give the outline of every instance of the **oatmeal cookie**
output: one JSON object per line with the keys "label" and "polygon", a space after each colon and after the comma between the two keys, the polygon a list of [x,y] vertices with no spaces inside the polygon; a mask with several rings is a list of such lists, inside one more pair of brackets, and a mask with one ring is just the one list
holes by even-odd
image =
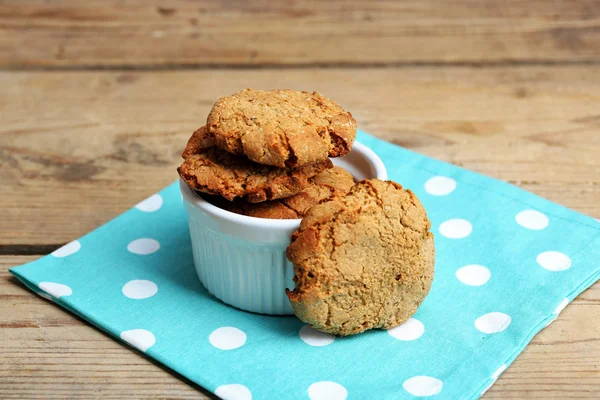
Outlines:
{"label": "oatmeal cookie", "polygon": [[266,91],[247,89],[229,96],[219,99],[213,107],[207,119],[207,126],[218,147],[235,155],[243,155],[258,163],[282,168],[306,165],[323,162],[329,157],[343,156],[350,151],[356,135],[356,122],[350,113],[343,110],[338,104],[316,92],[311,93],[291,90],[274,90]]}
{"label": "oatmeal cookie", "polygon": [[347,194],[354,184],[354,179],[350,173],[341,167],[335,166],[324,171],[310,179],[310,183],[299,193],[293,196],[287,198],[257,203],[251,203],[247,201],[241,200],[230,202],[224,200],[220,201],[216,200],[214,204],[229,211],[240,214],[259,218],[282,219],[295,219],[302,218],[311,207],[322,202],[341,197]]}
{"label": "oatmeal cookie", "polygon": [[333,166],[329,159],[316,163],[294,168],[279,168],[255,163],[242,156],[237,156],[224,151],[212,145],[214,141],[203,126],[192,135],[185,150],[182,155],[184,161],[178,169],[180,176],[191,188],[200,192],[221,196],[228,200],[241,198],[253,203],[293,196],[301,191],[308,185],[311,178],[329,168]]}
{"label": "oatmeal cookie", "polygon": [[287,256],[294,265],[296,289],[286,292],[297,317],[320,331],[342,336],[356,334],[372,328],[388,329],[403,323],[413,314],[429,292],[434,273],[434,242],[426,212],[415,195],[394,182],[375,180],[359,181],[345,197],[322,203],[311,208],[292,237],[291,243],[287,249]]}

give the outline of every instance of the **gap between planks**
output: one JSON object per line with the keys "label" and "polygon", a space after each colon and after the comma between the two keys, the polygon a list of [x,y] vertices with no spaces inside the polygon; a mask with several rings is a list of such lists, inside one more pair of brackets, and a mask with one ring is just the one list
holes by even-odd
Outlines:
{"label": "gap between planks", "polygon": [[43,256],[51,253],[62,246],[66,243],[62,243],[58,244],[16,244],[0,245],[0,256],[36,256],[38,255]]}
{"label": "gap between planks", "polygon": [[141,64],[135,65],[122,64],[108,65],[97,64],[83,65],[36,65],[20,64],[1,66],[0,71],[5,72],[12,72],[29,71],[33,72],[60,71],[64,72],[73,71],[172,71],[180,70],[184,71],[205,70],[272,70],[313,69],[393,69],[416,68],[447,68],[458,67],[467,68],[548,67],[583,66],[581,67],[600,66],[600,59],[584,60],[512,60],[508,59],[495,61],[433,61],[379,62],[359,62],[347,63],[343,62],[325,63],[291,63],[287,64],[271,63],[218,63],[214,64],[208,63]]}

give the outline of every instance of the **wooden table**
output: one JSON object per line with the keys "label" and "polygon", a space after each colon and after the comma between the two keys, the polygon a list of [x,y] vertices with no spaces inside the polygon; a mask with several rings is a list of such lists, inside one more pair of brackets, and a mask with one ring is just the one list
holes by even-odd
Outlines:
{"label": "wooden table", "polygon": [[[16,1],[0,1],[0,263],[0,359],[0,398],[204,398],[203,392],[20,286],[7,272],[8,268],[39,257],[99,226],[174,180],[181,150],[189,134],[202,124],[214,100],[245,87],[318,90],[352,111],[362,129],[408,148],[512,183],[585,214],[600,218],[600,1],[590,0],[424,1],[268,2],[164,1],[155,6],[143,1]],[[597,398],[600,391],[600,284],[596,283],[566,308],[555,323],[539,333],[484,398]]]}

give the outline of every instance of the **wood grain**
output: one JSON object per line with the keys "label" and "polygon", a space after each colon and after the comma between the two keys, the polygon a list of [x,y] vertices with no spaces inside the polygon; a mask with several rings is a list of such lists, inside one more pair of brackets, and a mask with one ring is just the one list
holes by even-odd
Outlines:
{"label": "wood grain", "polygon": [[[0,261],[0,336],[0,357],[3,361],[0,370],[0,398],[56,399],[60,398],[81,399],[99,398],[106,399],[151,398],[160,399],[213,398],[189,381],[184,383],[129,348],[92,329],[83,321],[46,300],[34,295],[9,275],[7,268],[36,259],[31,256],[1,256]],[[485,399],[544,399],[555,398],[559,399],[592,398],[600,391],[600,328],[597,322],[600,318],[600,282],[574,300],[560,315],[556,321],[537,335],[526,349],[502,375],[486,395]]]}
{"label": "wood grain", "polygon": [[7,246],[28,245],[28,254],[38,254],[85,234],[176,179],[176,167],[180,162],[180,153],[192,131],[203,123],[212,104],[217,98],[247,86],[263,88],[282,87],[317,90],[339,101],[355,115],[362,129],[411,149],[515,184],[549,199],[594,217],[600,218],[600,80],[600,68],[578,67],[535,68],[477,68],[422,68],[347,70],[220,71],[152,72],[0,72],[0,107],[3,111],[3,122],[0,126],[0,206],[4,213],[0,221],[0,244]]}
{"label": "wood grain", "polygon": [[243,66],[302,65],[306,66],[327,65],[497,64],[600,63],[600,9],[597,0],[507,0],[502,2],[474,0],[435,1],[429,0],[379,1],[284,1],[270,2],[169,0],[154,4],[141,0],[112,1],[96,0],[77,2],[4,0],[0,2],[0,65],[5,68],[70,67],[117,67],[146,68],[158,66],[203,66],[218,65]]}

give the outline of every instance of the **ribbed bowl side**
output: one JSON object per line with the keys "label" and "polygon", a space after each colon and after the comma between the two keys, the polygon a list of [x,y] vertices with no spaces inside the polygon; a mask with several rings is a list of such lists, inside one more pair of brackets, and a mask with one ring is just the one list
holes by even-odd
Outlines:
{"label": "ribbed bowl side", "polygon": [[208,291],[225,303],[241,309],[262,314],[283,315],[294,314],[285,293],[285,288],[294,288],[293,277],[293,266],[287,259],[285,255],[286,246],[278,247],[259,245],[233,240],[225,235],[218,235],[202,226],[191,218],[189,221],[194,260],[197,273],[200,280]]}

